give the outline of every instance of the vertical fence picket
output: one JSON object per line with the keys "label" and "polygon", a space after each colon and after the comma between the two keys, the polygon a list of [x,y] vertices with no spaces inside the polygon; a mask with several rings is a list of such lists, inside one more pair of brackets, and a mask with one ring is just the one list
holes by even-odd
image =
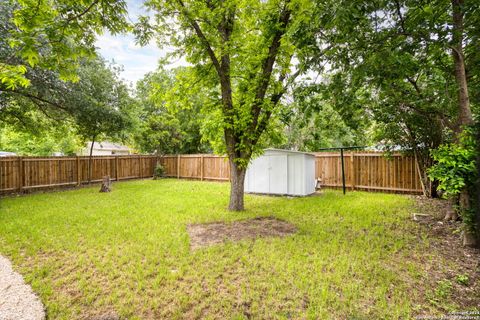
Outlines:
{"label": "vertical fence picket", "polygon": [[19,192],[21,192],[23,191],[24,183],[24,168],[23,157],[19,157],[18,160],[18,181],[19,185],[18,188]]}

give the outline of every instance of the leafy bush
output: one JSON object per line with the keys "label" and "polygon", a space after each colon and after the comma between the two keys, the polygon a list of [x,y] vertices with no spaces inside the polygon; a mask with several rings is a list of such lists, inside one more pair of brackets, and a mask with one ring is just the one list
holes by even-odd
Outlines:
{"label": "leafy bush", "polygon": [[[438,189],[444,191],[444,197],[448,198],[452,198],[458,195],[463,191],[467,191],[470,199],[475,199],[476,190],[475,185],[478,178],[478,173],[476,169],[477,144],[473,128],[466,128],[460,137],[459,142],[440,146],[437,150],[432,151],[432,156],[436,163],[430,168],[428,172],[430,179],[435,179],[439,181]],[[462,207],[461,204],[457,208],[467,229],[473,232],[478,232],[475,220],[475,208],[468,206]]]}
{"label": "leafy bush", "polygon": [[477,176],[475,164],[476,150],[476,143],[472,129],[466,129],[460,138],[459,143],[455,143],[443,145],[437,149],[432,151],[432,156],[436,163],[429,169],[428,174],[431,179],[435,179],[439,181],[438,189],[444,191],[445,197],[452,197],[458,195],[463,189],[472,187],[475,183]]}
{"label": "leafy bush", "polygon": [[165,173],[165,169],[161,164],[157,164],[154,170],[154,179],[158,179],[162,177],[163,177],[164,173]]}

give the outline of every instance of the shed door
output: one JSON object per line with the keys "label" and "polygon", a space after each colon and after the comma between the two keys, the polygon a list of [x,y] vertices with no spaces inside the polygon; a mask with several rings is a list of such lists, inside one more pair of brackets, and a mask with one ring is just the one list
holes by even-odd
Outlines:
{"label": "shed door", "polygon": [[288,186],[287,155],[269,155],[269,179],[270,193],[279,194],[288,194]]}
{"label": "shed door", "polygon": [[263,156],[254,160],[254,162],[249,172],[253,176],[250,176],[248,180],[250,185],[249,186],[249,191],[260,193],[269,193],[269,161],[268,157]]}

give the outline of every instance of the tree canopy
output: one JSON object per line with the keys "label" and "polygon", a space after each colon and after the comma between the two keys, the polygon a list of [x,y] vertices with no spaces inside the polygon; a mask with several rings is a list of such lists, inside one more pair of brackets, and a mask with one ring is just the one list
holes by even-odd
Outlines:
{"label": "tree canopy", "polygon": [[62,0],[4,0],[0,5],[1,30],[2,36],[0,40],[3,48],[8,48],[8,55],[2,55],[0,62],[0,88],[14,89],[18,87],[27,87],[31,81],[25,75],[28,67],[38,66],[44,69],[51,70],[58,72],[62,80],[77,80],[78,76],[75,71],[81,58],[95,56],[95,36],[107,30],[113,34],[127,30],[128,24],[125,17],[126,13],[126,2],[121,0],[86,0],[82,1]]}
{"label": "tree canopy", "polygon": [[[210,116],[215,117],[215,125],[223,135],[224,147],[230,161],[232,182],[232,190],[229,208],[233,210],[243,210],[243,185],[246,168],[253,154],[258,151],[258,143],[267,129],[281,99],[293,79],[302,72],[307,58],[303,50],[307,50],[309,40],[313,41],[309,28],[315,8],[315,3],[300,0],[238,1],[204,1],[150,0],[145,3],[155,14],[154,26],[149,26],[145,18],[137,26],[139,41],[144,43],[154,34],[161,43],[167,43],[174,46],[178,53],[184,54],[189,62],[195,66],[196,74],[190,78],[192,82],[201,82],[205,87],[210,89]],[[293,64],[294,55],[297,63]]]}
{"label": "tree canopy", "polygon": [[142,152],[161,154],[187,153],[199,153],[211,151],[209,142],[204,140],[201,131],[204,123],[203,108],[204,103],[208,103],[203,91],[193,90],[188,90],[188,99],[178,98],[186,95],[181,91],[189,89],[183,88],[182,81],[191,70],[190,68],[181,67],[173,70],[167,70],[160,65],[157,71],[149,73],[137,83],[136,96],[141,111],[139,116],[140,126],[134,139]]}

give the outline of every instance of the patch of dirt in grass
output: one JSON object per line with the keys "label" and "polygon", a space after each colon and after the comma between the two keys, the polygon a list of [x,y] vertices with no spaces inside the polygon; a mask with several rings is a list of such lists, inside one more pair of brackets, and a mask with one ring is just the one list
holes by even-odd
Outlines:
{"label": "patch of dirt in grass", "polygon": [[[416,212],[421,213],[413,218],[429,236],[429,250],[432,259],[423,261],[425,263],[425,267],[429,272],[429,281],[439,292],[439,288],[447,283],[449,299],[459,306],[462,311],[474,308],[480,309],[480,249],[464,247],[461,240],[462,221],[443,221],[444,216],[449,207],[448,201],[437,199],[431,199],[420,196],[413,197],[416,202]],[[428,300],[442,309],[442,299],[437,299],[435,291]]]}
{"label": "patch of dirt in grass", "polygon": [[271,217],[259,217],[259,218],[237,221],[231,223],[217,222],[202,224],[191,224],[187,226],[187,231],[190,237],[190,245],[192,250],[225,242],[226,241],[238,241],[244,239],[253,239],[261,237],[283,237],[292,234],[296,232],[296,227],[291,223]]}
{"label": "patch of dirt in grass", "polygon": [[115,312],[111,311],[113,312],[110,312],[104,313],[100,315],[84,317],[85,320],[119,320],[121,319],[119,315]]}

